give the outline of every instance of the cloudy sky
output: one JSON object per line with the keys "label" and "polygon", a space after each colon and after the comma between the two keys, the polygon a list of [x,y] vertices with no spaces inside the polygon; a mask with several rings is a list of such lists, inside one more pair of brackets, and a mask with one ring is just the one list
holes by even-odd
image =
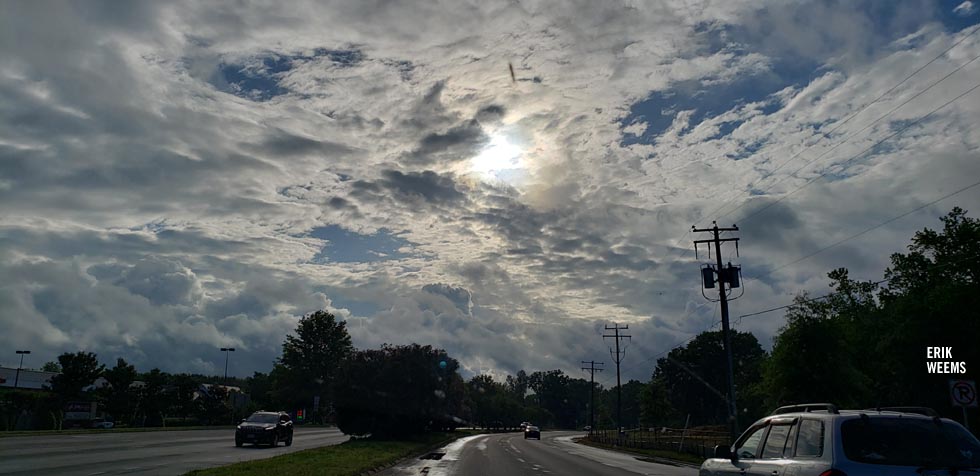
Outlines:
{"label": "cloudy sky", "polygon": [[[719,321],[717,306],[701,296],[698,267],[707,254],[693,252],[691,226],[739,224],[740,255],[726,247],[724,259],[744,266],[744,296],[732,304],[732,317],[788,303],[797,292],[824,293],[829,269],[846,265],[854,278],[880,280],[890,253],[903,250],[914,230],[933,226],[953,205],[980,212],[980,185],[931,204],[980,180],[980,90],[979,5],[970,1],[764,1],[752,0],[362,2],[4,2],[0,8],[0,346],[0,364],[16,365],[14,349],[32,349],[27,366],[37,366],[64,351],[93,350],[107,363],[121,356],[143,369],[221,373],[221,346],[235,346],[229,373],[242,376],[268,370],[300,315],[325,308],[348,322],[356,347],[417,342],[444,347],[471,373],[561,368],[578,377],[581,359],[611,362],[601,328],[614,322],[628,324],[633,337],[624,362],[625,377],[649,377],[653,356]],[[782,321],[779,312],[741,320],[735,327],[754,332],[767,349]],[[797,263],[800,258],[913,210],[907,215]]]}

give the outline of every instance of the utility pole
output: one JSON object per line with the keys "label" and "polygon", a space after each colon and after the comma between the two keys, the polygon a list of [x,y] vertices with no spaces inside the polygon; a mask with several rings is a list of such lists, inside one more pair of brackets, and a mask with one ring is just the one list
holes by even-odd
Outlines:
{"label": "utility pole", "polygon": [[594,384],[594,375],[596,371],[600,372],[604,369],[596,368],[596,365],[603,365],[603,362],[587,361],[582,361],[583,365],[588,363],[589,367],[582,367],[582,370],[588,371],[590,374],[590,425],[589,434],[591,435],[595,429],[595,415],[594,392],[595,389]]}
{"label": "utility pole", "polygon": [[[722,318],[723,343],[727,362],[728,399],[727,403],[730,421],[730,429],[732,441],[738,436],[737,410],[733,364],[733,354],[730,333],[728,301],[728,294],[731,289],[740,287],[739,279],[740,267],[732,266],[730,262],[726,268],[722,263],[721,242],[735,242],[737,254],[739,237],[721,238],[719,233],[726,232],[736,232],[740,230],[734,225],[729,228],[719,228],[715,221],[712,228],[701,229],[691,226],[694,233],[707,232],[714,234],[712,239],[694,241],[696,253],[698,244],[708,244],[709,258],[711,253],[711,245],[713,244],[716,257],[716,267],[709,265],[702,267],[703,288],[714,288],[718,283],[719,296]],[[726,282],[729,286],[726,290]]]}
{"label": "utility pole", "polygon": [[19,380],[19,374],[23,365],[24,355],[32,353],[28,350],[16,350],[15,353],[20,355],[20,363],[17,369],[15,376],[14,389],[18,388]]}
{"label": "utility pole", "polygon": [[614,335],[603,335],[603,338],[614,338],[615,342],[615,352],[610,347],[610,353],[614,360],[616,365],[617,379],[617,416],[618,434],[622,435],[623,431],[621,396],[620,364],[625,354],[625,349],[620,350],[620,341],[623,339],[631,339],[631,335],[623,335],[618,331],[628,329],[628,324],[621,327],[615,323],[612,327],[606,324],[605,329],[614,331]]}
{"label": "utility pole", "polygon": [[227,378],[228,360],[229,352],[234,352],[236,348],[220,348],[220,351],[225,352],[226,356],[225,368],[224,373],[224,383],[227,387],[228,380],[227,382]]}

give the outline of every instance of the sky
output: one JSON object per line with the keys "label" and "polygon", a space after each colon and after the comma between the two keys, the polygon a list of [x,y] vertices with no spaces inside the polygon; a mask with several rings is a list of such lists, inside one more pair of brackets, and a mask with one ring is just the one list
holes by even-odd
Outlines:
{"label": "sky", "polygon": [[[228,373],[239,376],[269,371],[300,316],[324,308],[346,322],[357,348],[417,342],[444,348],[460,362],[464,375],[557,369],[582,378],[581,360],[596,360],[613,369],[604,327],[616,323],[630,326],[622,378],[647,380],[660,353],[719,322],[718,305],[701,295],[699,266],[710,261],[704,248],[694,254],[691,227],[738,226],[739,250],[727,243],[723,259],[742,266],[744,295],[730,304],[735,329],[754,333],[767,350],[784,320],[780,311],[738,320],[741,315],[788,304],[797,293],[827,293],[829,270],[846,266],[855,280],[880,280],[892,253],[905,251],[911,236],[959,205],[978,217],[980,181],[980,91],[971,90],[980,83],[980,5],[970,1],[717,0],[595,1],[118,2],[4,2],[0,7],[0,345],[0,365],[17,365],[16,349],[32,350],[24,366],[37,367],[63,352],[92,351],[106,364],[121,356],[141,369],[222,374],[225,347],[235,347]],[[605,371],[598,381],[614,384],[615,372]]]}

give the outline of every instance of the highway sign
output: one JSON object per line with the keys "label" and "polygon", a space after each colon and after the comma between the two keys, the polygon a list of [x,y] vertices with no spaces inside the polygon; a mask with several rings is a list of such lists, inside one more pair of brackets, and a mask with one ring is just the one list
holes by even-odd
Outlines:
{"label": "highway sign", "polygon": [[951,402],[953,406],[965,407],[978,407],[977,394],[975,381],[969,380],[949,380]]}

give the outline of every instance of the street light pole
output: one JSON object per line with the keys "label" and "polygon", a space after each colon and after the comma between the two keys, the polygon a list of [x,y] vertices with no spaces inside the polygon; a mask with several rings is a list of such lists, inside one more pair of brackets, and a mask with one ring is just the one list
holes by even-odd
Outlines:
{"label": "street light pole", "polygon": [[24,355],[32,353],[28,350],[16,350],[15,352],[20,355],[20,363],[16,372],[15,377],[14,389],[18,388],[19,380],[19,374],[23,365]]}
{"label": "street light pole", "polygon": [[236,348],[220,348],[220,350],[226,354],[226,358],[224,374],[224,382],[226,386],[227,384],[227,376],[228,362],[228,358],[229,352],[234,352]]}

